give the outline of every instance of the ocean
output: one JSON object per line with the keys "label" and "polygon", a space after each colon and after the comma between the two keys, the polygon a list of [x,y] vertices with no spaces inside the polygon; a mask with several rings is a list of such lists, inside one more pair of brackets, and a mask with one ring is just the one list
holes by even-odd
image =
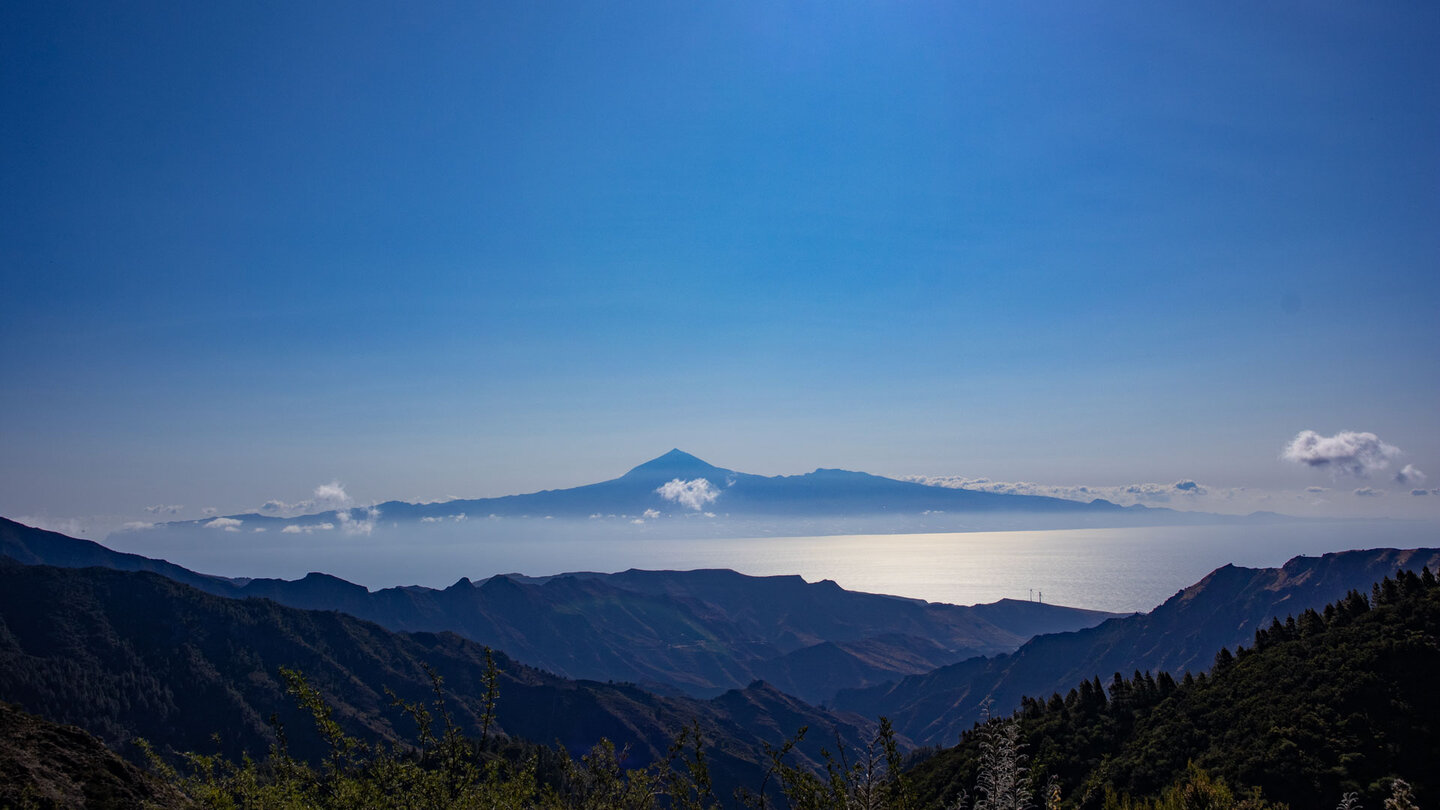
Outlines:
{"label": "ocean", "polygon": [[974,604],[1009,598],[1120,612],[1147,611],[1225,563],[1258,568],[1279,566],[1292,557],[1358,548],[1440,546],[1440,526],[1417,522],[1301,522],[1277,524],[1023,531],[672,539],[652,531],[632,537],[614,533],[591,535],[582,524],[533,521],[523,532],[477,521],[445,527],[381,527],[362,537],[333,532],[304,535],[206,533],[200,537],[156,531],[120,532],[105,540],[114,549],[164,558],[198,571],[229,576],[294,578],[318,570],[374,588],[413,584],[444,588],[464,575],[475,581],[499,573],[546,575],[572,571],[618,571],[630,568],[661,569],[729,568],[751,575],[798,574],[808,581],[831,579],[847,589],[959,604]]}

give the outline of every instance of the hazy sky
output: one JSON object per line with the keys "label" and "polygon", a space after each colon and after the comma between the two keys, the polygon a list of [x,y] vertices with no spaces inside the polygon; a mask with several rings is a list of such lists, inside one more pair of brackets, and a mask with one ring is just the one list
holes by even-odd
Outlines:
{"label": "hazy sky", "polygon": [[[1412,3],[728,2],[474,2],[470,3],[7,3],[0,12],[0,515],[142,517],[152,504],[239,511],[339,480],[357,500],[495,495],[604,480],[675,446],[748,473],[779,474],[824,467],[1073,486],[1174,485],[1272,495],[1277,511],[1440,515],[1440,467],[1440,3]],[[1388,448],[1369,468],[1281,459],[1303,431],[1371,433]]]}

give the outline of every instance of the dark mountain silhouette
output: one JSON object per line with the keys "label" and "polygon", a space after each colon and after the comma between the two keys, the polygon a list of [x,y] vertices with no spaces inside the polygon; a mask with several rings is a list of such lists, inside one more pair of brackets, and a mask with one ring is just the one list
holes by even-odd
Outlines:
{"label": "dark mountain silhouette", "polygon": [[0,554],[24,564],[40,564],[71,568],[96,566],[128,571],[150,571],[180,582],[202,588],[226,588],[236,584],[236,580],[194,572],[164,560],[159,560],[113,550],[95,542],[32,527],[0,517]]}
{"label": "dark mountain silhouette", "polygon": [[294,581],[270,579],[230,580],[198,574],[166,562],[110,551],[102,546],[0,519],[0,552],[21,561],[64,566],[102,565],[119,569],[152,571],[220,596],[269,598],[291,607],[342,611],[398,631],[451,631],[506,652],[520,661],[568,677],[637,682],[660,690],[708,697],[762,678],[788,692],[819,703],[844,687],[865,686],[973,657],[1013,650],[1033,634],[1091,626],[1114,614],[1009,600],[970,608],[847,591],[830,581],[810,584],[797,576],[753,577],[726,570],[584,573],[546,577],[496,576],[475,584],[466,578],[443,590],[413,586],[376,591],[318,572]]}
{"label": "dark mountain silhouette", "polygon": [[[1027,515],[1071,526],[1160,525],[1288,519],[1271,513],[1241,517],[1136,506],[1124,507],[1102,499],[1083,502],[1051,497],[944,488],[840,469],[820,469],[801,475],[763,477],[714,466],[688,453],[674,449],[611,480],[577,487],[481,499],[463,499],[423,504],[387,500],[375,507],[386,522],[400,523],[468,516],[587,518],[594,516],[637,517],[649,511],[663,515],[696,515],[704,511],[728,519],[822,519],[828,521],[880,517],[913,517],[925,514],[982,515]],[[256,513],[229,515],[253,528],[279,528],[339,522],[341,514],[335,510],[299,517],[286,518]],[[668,497],[660,490],[673,482],[692,485],[687,498],[674,491]],[[343,510],[345,520],[366,520],[368,507]],[[213,519],[162,524],[172,528],[197,527]]]}
{"label": "dark mountain silhouette", "polygon": [[[151,573],[25,565],[0,557],[0,698],[52,721],[78,725],[123,752],[137,736],[166,749],[262,755],[275,736],[267,719],[275,714],[284,725],[292,752],[307,759],[317,759],[325,748],[309,720],[286,694],[279,667],[298,669],[323,694],[345,732],[369,740],[409,739],[415,730],[392,706],[386,687],[408,702],[432,699],[427,665],[442,677],[455,720],[469,736],[480,736],[486,662],[484,647],[450,633],[397,633],[334,611],[302,611],[262,599],[226,599]],[[718,787],[758,786],[762,775],[763,742],[775,744],[804,724],[813,732],[799,753],[801,763],[818,764],[820,747],[840,737],[850,746],[864,742],[872,729],[866,720],[816,709],[759,682],[708,701],[655,695],[631,685],[568,680],[525,666],[496,651],[500,677],[496,714],[500,730],[517,737],[544,743],[557,741],[581,754],[604,736],[629,752],[629,765],[641,766],[664,754],[675,733],[692,722],[699,722]]]}
{"label": "dark mountain silhouette", "polygon": [[1377,549],[1293,558],[1280,568],[1252,569],[1226,565],[1177,594],[1150,613],[1112,619],[1090,629],[1035,637],[1012,654],[973,659],[871,688],[841,691],[832,703],[835,707],[869,716],[887,715],[901,732],[921,744],[949,744],[981,717],[986,702],[993,702],[992,711],[1005,714],[1015,709],[1023,696],[1043,696],[1065,691],[1081,681],[1135,671],[1199,672],[1209,666],[1217,649],[1247,643],[1256,631],[1270,624],[1273,618],[1299,614],[1340,598],[1353,588],[1366,588],[1399,568],[1440,568],[1440,549]]}

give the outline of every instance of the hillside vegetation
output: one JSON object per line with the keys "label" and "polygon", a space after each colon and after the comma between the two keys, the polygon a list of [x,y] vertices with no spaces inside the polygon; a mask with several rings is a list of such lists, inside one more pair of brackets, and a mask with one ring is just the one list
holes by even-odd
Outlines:
{"label": "hillside vegetation", "polygon": [[[709,700],[657,695],[630,684],[570,680],[531,668],[452,633],[398,633],[334,610],[301,610],[261,598],[224,598],[159,575],[183,576],[206,589],[241,590],[251,583],[213,578],[60,536],[0,523],[0,552],[0,574],[0,698],[43,717],[5,725],[4,806],[71,806],[149,789],[163,803],[191,801],[214,807],[683,807],[902,808],[1146,810],[1260,810],[1277,805],[1408,810],[1440,799],[1432,769],[1440,743],[1440,589],[1431,570],[1368,577],[1379,566],[1430,565],[1436,550],[1373,550],[1294,559],[1281,569],[1221,568],[1149,615],[1111,620],[1096,628],[1037,639],[1012,655],[968,662],[985,677],[953,666],[852,697],[906,698],[897,724],[815,707],[759,681]],[[748,611],[724,611],[725,621],[781,636],[802,625],[771,612],[845,610],[804,622],[819,633],[843,632],[898,616],[925,622],[924,603],[880,597],[881,618],[834,586],[719,572],[630,572],[549,578],[496,577],[486,584],[535,615],[545,588],[572,595],[577,613],[627,615],[605,588],[670,601],[711,622],[718,602],[750,603]],[[914,769],[900,773],[907,726],[948,732],[974,704],[1067,677],[1064,684],[1015,695],[1016,715],[955,731],[956,748],[918,752]],[[893,658],[900,647],[888,639],[812,644],[797,637],[786,665],[794,678],[847,661]],[[55,721],[79,725],[133,760],[146,748],[175,790],[158,790],[79,731],[47,727]],[[1197,662],[1199,646],[1217,636],[1245,642],[1209,648],[1209,674],[1170,673],[1145,661]],[[298,583],[320,602],[364,589],[317,574]],[[1000,604],[971,617],[990,624],[1052,620]],[[58,556],[69,565],[118,564],[150,572],[35,565]],[[1110,675],[1096,678],[1098,665],[1122,661],[1142,664]],[[463,582],[450,590],[468,599],[485,587]]]}
{"label": "hillside vegetation", "polygon": [[[1046,700],[1027,699],[1017,715],[981,724],[958,745],[905,772],[888,722],[868,745],[832,748],[818,772],[791,764],[792,742],[763,748],[768,765],[758,789],[737,789],[734,801],[746,806],[823,810],[858,808],[968,808],[972,810],[1079,807],[1112,810],[1275,810],[1287,807],[1362,807],[1411,810],[1435,800],[1433,758],[1440,739],[1440,702],[1431,686],[1440,665],[1440,586],[1427,568],[1420,575],[1403,571],[1376,584],[1368,597],[1355,591],[1321,611],[1311,610],[1259,631],[1252,647],[1218,653],[1212,674],[1177,681],[1167,674],[1114,677],[1107,689],[1094,679]],[[412,705],[423,734],[419,751],[372,749],[334,729],[325,734],[332,752],[318,771],[293,760],[279,747],[261,764],[192,756],[192,775],[169,771],[170,778],[195,799],[213,807],[474,807],[709,808],[719,803],[710,781],[702,734],[686,730],[664,758],[648,769],[623,771],[604,740],[580,761],[569,760],[541,775],[537,759],[491,760],[453,734],[435,735],[425,709]],[[298,678],[291,687],[324,730],[332,711]]]}
{"label": "hillside vegetation", "polygon": [[[1300,807],[1336,807],[1347,793],[1356,793],[1364,807],[1380,808],[1396,777],[1411,781],[1415,798],[1423,808],[1440,801],[1436,767],[1440,736],[1440,588],[1428,567],[1421,574],[1405,571],[1377,583],[1368,595],[1355,591],[1320,610],[1308,610],[1256,632],[1253,646],[1219,650],[1211,674],[1177,680],[1166,673],[1115,674],[1107,686],[1092,678],[1063,695],[1025,699],[1015,720],[1037,784],[1055,777],[1069,806],[1091,808],[1122,803],[1121,796],[1159,798],[1167,787],[1185,780],[1192,764],[1240,791],[1256,787],[1265,799]],[[984,735],[972,730],[958,745],[925,761],[912,774],[925,806],[940,806],[974,785],[983,756]]]}
{"label": "hillside vegetation", "polygon": [[289,748],[297,758],[315,763],[329,747],[304,710],[288,699],[281,667],[303,671],[331,707],[342,732],[362,740],[396,742],[410,738],[412,725],[393,705],[392,695],[413,703],[432,694],[431,671],[442,677],[450,695],[449,709],[459,729],[476,736],[484,726],[487,663],[495,660],[503,699],[497,704],[495,724],[508,735],[581,753],[605,737],[627,753],[627,765],[643,767],[663,757],[678,730],[697,724],[707,739],[716,784],[755,784],[764,770],[763,740],[779,741],[803,725],[816,729],[813,738],[794,752],[801,763],[814,768],[821,760],[820,748],[838,738],[859,746],[871,735],[868,722],[817,709],[760,682],[707,701],[656,695],[626,684],[568,680],[528,667],[453,634],[397,633],[337,612],[290,609],[264,599],[223,599],[150,573],[26,566],[0,557],[0,698],[50,720],[82,726],[116,749],[134,757],[133,740],[144,737],[162,751],[204,751],[235,759],[262,754],[276,739],[272,715],[290,730]]}
{"label": "hillside vegetation", "polygon": [[1097,676],[1108,680],[1114,672],[1167,671],[1177,676],[1206,669],[1219,648],[1248,644],[1257,630],[1267,627],[1276,616],[1300,615],[1307,609],[1322,609],[1355,588],[1364,588],[1401,568],[1440,570],[1440,549],[1375,549],[1293,558],[1280,568],[1253,569],[1228,565],[1218,569],[1148,613],[1111,620],[1089,629],[1039,636],[1008,655],[973,659],[869,689],[842,691],[830,706],[865,716],[889,716],[900,733],[919,744],[950,745],[987,712],[1004,715],[1020,707],[1023,696],[1063,692]]}
{"label": "hillside vegetation", "polygon": [[65,808],[84,807],[90,810],[127,810],[141,806],[155,810],[197,807],[180,789],[122,759],[91,735],[76,727],[59,725],[27,713],[5,703],[0,703],[0,808]]}

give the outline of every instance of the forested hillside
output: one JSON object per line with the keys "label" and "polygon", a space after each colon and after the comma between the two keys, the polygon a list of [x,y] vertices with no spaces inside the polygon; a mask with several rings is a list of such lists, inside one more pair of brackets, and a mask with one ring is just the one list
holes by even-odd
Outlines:
{"label": "forested hillside", "polygon": [[[366,741],[410,740],[415,725],[393,706],[389,692],[408,702],[428,700],[433,688],[426,668],[442,676],[457,728],[475,737],[483,733],[488,650],[451,633],[398,634],[337,612],[295,610],[261,599],[218,598],[151,573],[25,566],[0,557],[0,698],[53,721],[78,725],[131,757],[136,736],[148,739],[161,749],[262,755],[275,739],[272,714],[290,730],[290,749],[303,759],[316,760],[327,748],[307,714],[288,697],[280,667],[302,671],[333,709],[343,731]],[[697,723],[706,739],[717,785],[758,784],[763,770],[763,742],[776,743],[806,724],[815,732],[795,753],[808,766],[820,763],[820,747],[841,738],[855,746],[870,736],[868,721],[825,712],[759,683],[709,701],[658,696],[629,685],[567,680],[517,663],[495,651],[501,697],[496,706],[496,723],[505,733],[547,745],[558,742],[577,755],[606,737],[628,753],[628,765],[642,766],[662,756],[680,730]]]}
{"label": "forested hillside", "polygon": [[[899,753],[884,730],[868,745],[832,749],[820,773],[794,765],[790,746],[766,747],[768,797],[739,793],[748,806],[835,810],[855,808],[1103,808],[1107,810],[1271,810],[1307,807],[1414,809],[1435,801],[1434,755],[1440,740],[1440,702],[1431,686],[1440,664],[1440,587],[1429,570],[1400,573],[1375,585],[1368,596],[1357,591],[1320,611],[1309,611],[1256,633],[1253,647],[1218,652],[1212,674],[1180,679],[1149,673],[1084,682],[1064,696],[1026,700],[1021,713],[976,727],[957,747],[931,757],[898,779]],[[169,776],[188,793],[212,807],[411,807],[422,790],[428,807],[706,808],[716,806],[702,749],[680,747],[658,768],[622,773],[603,742],[582,761],[550,768],[551,778],[538,781],[534,758],[518,766],[474,759],[475,749],[437,739],[413,756],[368,749],[332,734],[330,763],[320,772],[288,759],[282,750],[261,766],[202,759],[193,777]],[[324,727],[330,712],[302,683],[299,691]]]}
{"label": "forested hillside", "polygon": [[[1411,782],[1420,807],[1435,806],[1440,797],[1436,766],[1440,738],[1440,588],[1428,567],[1419,574],[1404,571],[1375,585],[1368,594],[1355,591],[1320,610],[1308,610],[1256,632],[1252,646],[1218,651],[1211,674],[1177,680],[1165,673],[1136,672],[1127,677],[1084,681],[1062,696],[1026,698],[1016,717],[1037,785],[1055,776],[1068,806],[1092,808],[1104,805],[1107,792],[1152,798],[1186,775],[1187,763],[1194,763],[1235,788],[1257,787],[1265,798],[1298,807],[1336,807],[1345,793],[1357,793],[1364,807],[1380,808],[1396,776]],[[982,756],[980,735],[971,731],[959,745],[935,755],[914,770],[913,779],[926,806],[936,806],[973,787]]]}
{"label": "forested hillside", "polygon": [[[1203,794],[1219,810],[1260,810],[1275,802],[1297,807],[1335,807],[1346,794],[1377,810],[1403,777],[1423,807],[1440,799],[1430,767],[1440,746],[1440,589],[1429,567],[1344,593],[1377,565],[1430,562],[1435,550],[1377,550],[1294,559],[1281,569],[1222,568],[1150,615],[1114,620],[1091,630],[1039,639],[1014,656],[979,661],[1012,689],[1029,682],[1003,677],[1021,663],[1030,673],[1065,649],[1078,654],[1065,671],[1144,654],[1192,662],[1207,635],[1249,628],[1244,647],[1211,651],[1211,672],[1192,676],[1148,668],[1083,679],[1049,697],[1023,697],[1013,721],[966,733],[960,745],[922,760],[904,782],[892,778],[905,736],[872,734],[876,726],[854,715],[818,709],[761,682],[708,701],[655,695],[632,685],[568,680],[531,668],[451,633],[397,633],[338,612],[294,609],[265,599],[222,598],[153,573],[26,565],[0,558],[0,697],[52,721],[77,724],[136,760],[135,738],[148,737],[172,764],[180,751],[217,752],[257,785],[278,777],[274,764],[247,771],[241,756],[261,756],[279,740],[272,718],[285,727],[292,790],[336,805],[335,785],[404,793],[404,779],[440,780],[457,807],[499,790],[525,807],[542,788],[579,792],[543,796],[555,808],[582,794],[597,807],[653,807],[677,740],[699,746],[714,800],[733,805],[734,789],[768,787],[769,802],[784,794],[792,807],[951,807],[964,790],[968,807],[993,792],[999,728],[1014,729],[1008,774],[1034,805],[1116,810],[1171,810],[1180,795]],[[703,617],[705,605],[769,587],[777,604],[833,603],[827,585],[793,588],[787,577],[759,580],[725,572],[627,574],[492,581],[524,605],[544,587],[599,598],[604,579],[613,578],[639,595],[673,600]],[[67,769],[66,762],[104,763],[84,738],[50,733],[56,768],[31,768],[31,784],[66,790],[111,790],[95,765]],[[444,683],[446,724],[472,739],[442,763],[416,752],[416,706],[435,704],[434,674]],[[458,756],[475,767],[500,767],[473,742],[497,736],[539,744],[514,748],[505,773],[464,770],[465,790],[452,785]],[[11,534],[9,547],[54,554],[76,550],[75,565],[107,553],[45,537]],[[306,770],[333,753],[337,733],[374,753],[345,772]],[[853,643],[845,654],[795,658],[794,676],[857,656],[892,654],[894,649]],[[768,619],[765,604],[731,618],[774,634],[794,625]],[[282,667],[303,673],[314,693],[298,704]],[[937,688],[906,707],[936,704],[945,723],[950,692]],[[874,597],[912,619],[923,603]],[[1290,607],[1290,617],[1255,628],[1257,615]],[[198,800],[215,784],[174,778]],[[875,617],[830,616],[835,627],[855,627]],[[335,720],[332,733],[312,721],[318,706]],[[526,774],[526,758],[539,756],[546,772]],[[214,588],[241,588],[245,583],[206,579]],[[1317,594],[1340,592],[1329,606],[1313,602]],[[492,671],[500,700],[489,704]],[[1025,616],[999,604],[1010,621]],[[164,567],[137,557],[126,564]],[[555,741],[568,753],[541,751]],[[902,681],[912,691],[928,680]]]}
{"label": "forested hillside", "polygon": [[1255,631],[1269,625],[1273,618],[1321,608],[1356,588],[1365,588],[1400,568],[1440,570],[1440,549],[1424,548],[1359,550],[1290,559],[1283,567],[1255,569],[1226,565],[1180,592],[1149,613],[1114,619],[1081,631],[1038,636],[1012,654],[973,659],[870,689],[842,691],[830,705],[866,716],[889,716],[903,735],[921,744],[950,745],[981,716],[988,704],[993,712],[1007,714],[1020,706],[1022,696],[1063,692],[1084,680],[1140,670],[1167,671],[1177,674],[1206,669],[1220,647],[1248,644]]}

